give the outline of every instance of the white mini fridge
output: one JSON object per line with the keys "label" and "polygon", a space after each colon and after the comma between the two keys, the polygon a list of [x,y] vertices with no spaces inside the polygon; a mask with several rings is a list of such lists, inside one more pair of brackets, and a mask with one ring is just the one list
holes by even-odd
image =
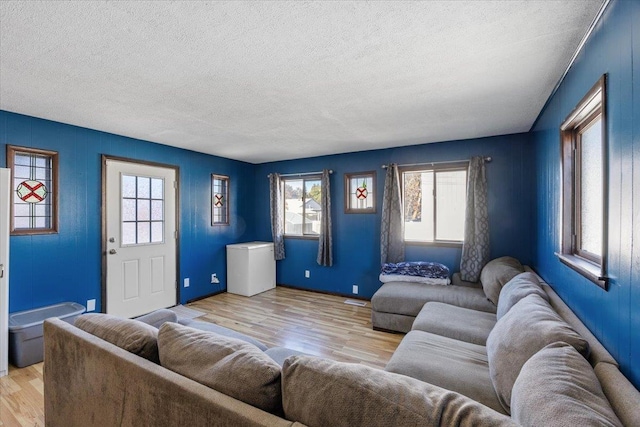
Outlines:
{"label": "white mini fridge", "polygon": [[227,292],[245,296],[252,296],[270,289],[275,288],[276,274],[276,266],[274,258],[274,245],[270,242],[249,242],[245,243],[227,245]]}

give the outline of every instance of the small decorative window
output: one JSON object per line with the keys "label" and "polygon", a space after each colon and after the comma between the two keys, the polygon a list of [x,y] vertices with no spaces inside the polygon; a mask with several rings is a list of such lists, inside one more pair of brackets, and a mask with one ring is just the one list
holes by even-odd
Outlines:
{"label": "small decorative window", "polygon": [[348,173],[344,175],[345,179],[345,213],[376,213],[375,198],[375,193],[376,171],[369,171],[358,173]]}
{"label": "small decorative window", "polygon": [[57,195],[58,153],[52,151],[7,145],[7,163],[12,172],[11,230],[11,235],[47,234],[56,233],[58,229],[57,204]]}
{"label": "small decorative window", "polygon": [[229,177],[227,176],[212,174],[212,225],[229,225]]}

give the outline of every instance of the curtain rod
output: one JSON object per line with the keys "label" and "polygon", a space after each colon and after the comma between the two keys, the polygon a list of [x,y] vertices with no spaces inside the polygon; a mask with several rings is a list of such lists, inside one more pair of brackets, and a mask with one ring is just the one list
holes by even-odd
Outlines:
{"label": "curtain rod", "polygon": [[[442,164],[468,163],[470,161],[468,160],[459,160],[455,161],[431,162],[416,163],[408,164],[401,164],[397,166],[401,167],[425,166],[432,166]],[[485,164],[492,161],[492,157],[484,157]],[[388,166],[389,165],[384,164],[380,167],[387,170]]]}
{"label": "curtain rod", "polygon": [[[317,172],[295,173],[289,174],[282,174],[279,176],[284,177],[295,177],[300,176],[317,175],[321,175],[323,171],[319,171]],[[329,170],[329,174],[333,174],[333,170]],[[271,177],[272,174],[268,174],[267,177]]]}

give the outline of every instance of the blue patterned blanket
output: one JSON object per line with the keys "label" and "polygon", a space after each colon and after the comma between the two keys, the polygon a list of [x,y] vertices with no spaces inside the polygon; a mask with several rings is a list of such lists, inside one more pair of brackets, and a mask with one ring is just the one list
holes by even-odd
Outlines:
{"label": "blue patterned blanket", "polygon": [[383,265],[381,270],[382,274],[389,274],[425,277],[437,279],[445,279],[449,277],[449,269],[444,265],[439,263],[419,261],[416,262],[387,263]]}

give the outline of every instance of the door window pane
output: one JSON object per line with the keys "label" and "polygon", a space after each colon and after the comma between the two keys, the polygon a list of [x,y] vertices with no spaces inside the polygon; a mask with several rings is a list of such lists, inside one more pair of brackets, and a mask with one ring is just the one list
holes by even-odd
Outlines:
{"label": "door window pane", "polygon": [[122,174],[121,179],[121,239],[122,245],[129,245],[155,243],[162,243],[164,239],[164,183],[162,179]]}

